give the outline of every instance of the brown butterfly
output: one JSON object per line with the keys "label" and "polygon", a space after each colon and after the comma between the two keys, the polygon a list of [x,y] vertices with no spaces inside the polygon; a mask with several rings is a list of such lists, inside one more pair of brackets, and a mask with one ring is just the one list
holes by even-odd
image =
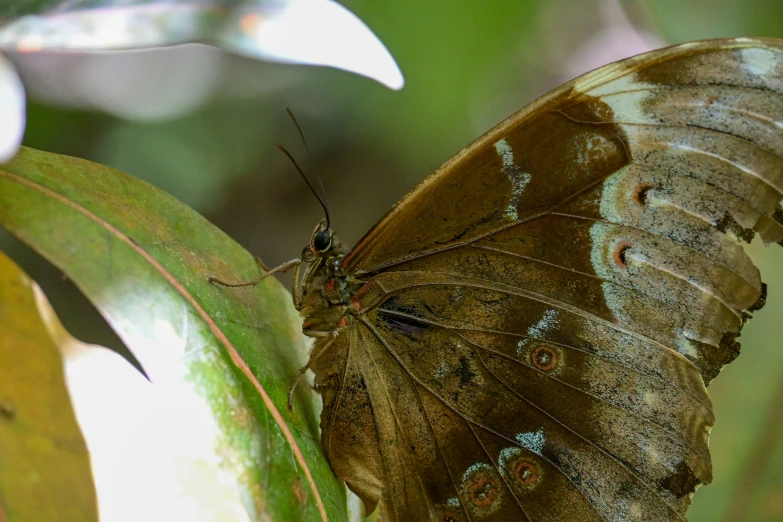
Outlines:
{"label": "brown butterfly", "polygon": [[739,243],[759,233],[766,243],[783,239],[783,40],[740,38],[687,43],[610,64],[565,84],[508,118],[454,157],[404,198],[349,252],[340,245],[326,220],[317,227],[301,257],[275,270],[296,267],[292,298],[304,318],[304,333],[316,339],[309,363],[324,404],[321,421],[323,449],[335,473],[364,501],[368,514],[380,504],[382,521],[496,521],[683,520],[695,488],[713,478],[707,440],[715,417],[705,387],[739,352],[738,334],[750,312],[763,306],[766,291],[758,271]]}

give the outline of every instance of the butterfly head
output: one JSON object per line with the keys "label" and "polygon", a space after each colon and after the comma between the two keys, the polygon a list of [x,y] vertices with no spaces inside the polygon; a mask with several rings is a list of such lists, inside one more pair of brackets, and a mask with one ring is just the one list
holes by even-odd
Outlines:
{"label": "butterfly head", "polygon": [[303,249],[302,256],[302,261],[310,262],[317,257],[324,257],[330,253],[334,245],[334,233],[323,218],[314,230],[308,245]]}

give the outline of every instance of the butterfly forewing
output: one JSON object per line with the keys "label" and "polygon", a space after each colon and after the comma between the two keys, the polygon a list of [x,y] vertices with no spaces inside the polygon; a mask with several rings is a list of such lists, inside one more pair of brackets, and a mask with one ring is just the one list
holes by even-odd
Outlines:
{"label": "butterfly forewing", "polygon": [[312,359],[318,389],[324,396],[323,443],[333,469],[372,509],[380,502],[383,520],[682,520],[695,487],[712,480],[707,438],[715,417],[704,385],[738,354],[737,336],[750,311],[762,303],[764,290],[758,271],[738,242],[759,233],[766,242],[783,241],[783,43],[777,40],[735,39],[684,44],[615,63],[568,83],[509,118],[452,159],[398,204],[344,259],[341,270],[357,289],[350,302],[351,316],[336,329],[336,341],[319,340]]}

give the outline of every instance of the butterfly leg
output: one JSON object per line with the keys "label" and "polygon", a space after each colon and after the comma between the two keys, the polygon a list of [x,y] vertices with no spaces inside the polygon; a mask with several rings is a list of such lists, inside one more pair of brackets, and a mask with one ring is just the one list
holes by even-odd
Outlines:
{"label": "butterfly leg", "polygon": [[311,353],[306,365],[298,370],[298,374],[289,390],[288,397],[288,403],[287,403],[289,411],[293,411],[293,405],[292,403],[293,395],[300,380],[315,360],[330,347],[339,335],[339,331],[335,331],[329,332],[309,332],[308,335],[318,337],[331,336],[332,338],[316,353]]}
{"label": "butterfly leg", "polygon": [[298,370],[298,373],[292,385],[289,390],[287,404],[289,411],[293,411],[293,405],[292,401],[293,399],[293,395],[302,377],[310,367],[310,361],[308,360],[307,364],[303,367]]}
{"label": "butterfly leg", "polygon": [[297,311],[301,311],[302,307],[303,298],[304,292],[305,281],[300,281],[300,276],[302,263],[300,262],[296,267],[293,275],[292,282],[292,288],[291,292],[294,306]]}
{"label": "butterfly leg", "polygon": [[257,265],[265,272],[269,272],[274,268],[267,265],[264,262],[259,256],[254,256],[254,259]]}
{"label": "butterfly leg", "polygon": [[[254,286],[267,277],[278,272],[284,272],[290,269],[296,265],[298,273],[298,267],[301,263],[300,259],[296,258],[271,269],[258,277],[250,281],[233,283],[224,281],[220,279],[210,276],[208,279],[210,283],[216,283],[223,286],[230,287]],[[258,258],[256,258],[257,262],[264,263]]]}

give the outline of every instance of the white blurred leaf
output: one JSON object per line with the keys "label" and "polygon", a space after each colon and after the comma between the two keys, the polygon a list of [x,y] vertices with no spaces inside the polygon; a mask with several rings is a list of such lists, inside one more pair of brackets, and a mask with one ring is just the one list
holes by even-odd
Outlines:
{"label": "white blurred leaf", "polygon": [[0,53],[0,164],[10,160],[16,153],[23,137],[25,122],[25,98],[23,86],[13,66],[4,56]]}
{"label": "white blurred leaf", "polygon": [[223,40],[231,48],[239,52],[251,54],[258,52],[267,59],[285,62],[330,66],[370,77],[395,90],[403,87],[404,81],[401,73],[389,52],[362,21],[338,3],[326,0],[289,0],[283,7],[268,11],[265,17],[249,14],[242,17],[239,23],[243,30],[243,37],[234,41],[237,32],[231,30]]}
{"label": "white blurred leaf", "polygon": [[60,0],[46,3],[48,8],[42,10],[19,0],[10,0],[0,7],[0,19],[13,20],[0,28],[0,49],[28,52],[47,50],[90,51],[136,49],[196,42],[206,42],[247,56],[274,61],[330,66],[365,75],[395,90],[403,86],[403,78],[391,55],[377,38],[355,15],[331,0],[205,0],[197,2],[190,0],[100,0],[84,1]]}
{"label": "white blurred leaf", "polygon": [[149,123],[173,120],[185,116],[201,106],[218,91],[224,75],[225,61],[219,50],[205,45],[189,44],[150,50],[85,53],[39,52],[35,53],[12,53],[12,58],[31,98],[59,105],[101,110],[128,120]]}

